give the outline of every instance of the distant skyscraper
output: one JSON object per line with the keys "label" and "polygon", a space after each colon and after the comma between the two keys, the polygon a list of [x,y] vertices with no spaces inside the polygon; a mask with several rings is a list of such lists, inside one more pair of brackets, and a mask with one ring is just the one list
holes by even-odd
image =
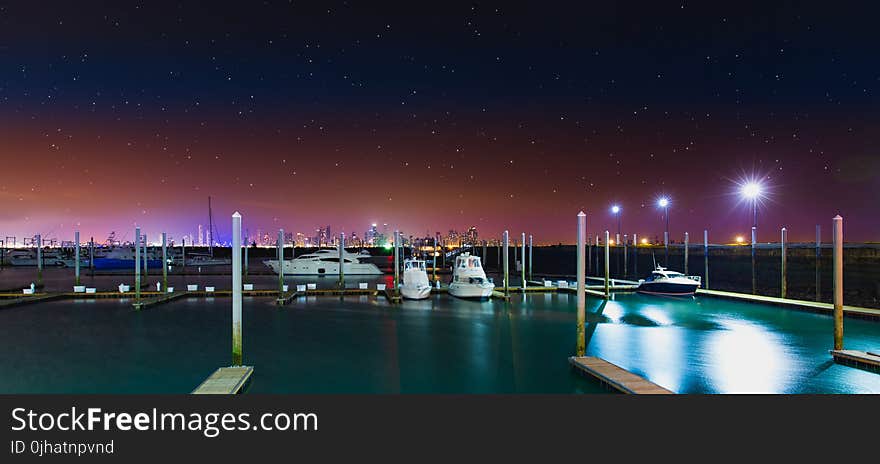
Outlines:
{"label": "distant skyscraper", "polygon": [[200,223],[198,226],[198,246],[204,246],[203,231],[202,226]]}

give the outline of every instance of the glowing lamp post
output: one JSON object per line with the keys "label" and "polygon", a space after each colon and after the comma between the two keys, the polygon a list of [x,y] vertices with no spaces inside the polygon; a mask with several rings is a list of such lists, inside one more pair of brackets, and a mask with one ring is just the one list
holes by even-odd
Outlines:
{"label": "glowing lamp post", "polygon": [[665,197],[661,197],[658,201],[658,206],[664,209],[665,225],[664,239],[665,255],[665,260],[664,265],[668,266],[668,262],[669,242],[669,216],[668,211],[670,200]]}
{"label": "glowing lamp post", "polygon": [[757,287],[756,264],[757,221],[757,204],[762,195],[762,188],[760,184],[753,181],[742,184],[740,193],[746,200],[751,202],[753,211],[753,221],[751,241],[752,280],[752,293],[756,295]]}

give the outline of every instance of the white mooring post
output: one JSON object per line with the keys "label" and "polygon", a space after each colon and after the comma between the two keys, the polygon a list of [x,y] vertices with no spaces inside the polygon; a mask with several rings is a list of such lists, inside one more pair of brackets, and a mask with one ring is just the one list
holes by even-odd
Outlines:
{"label": "white mooring post", "polygon": [[168,272],[167,253],[167,237],[166,232],[162,232],[162,274],[163,278],[162,285],[162,292],[167,294],[168,290],[168,277],[167,270]]}
{"label": "white mooring post", "polygon": [[135,287],[136,301],[135,305],[137,309],[140,309],[141,280],[140,268],[140,240],[141,236],[139,227],[136,227],[135,232],[135,242],[133,247],[135,256]]}
{"label": "white mooring post", "polygon": [[781,230],[781,298],[786,298],[787,292],[786,252],[787,252],[786,244],[787,234],[787,230],[784,226]]}
{"label": "white mooring post", "polygon": [[80,285],[80,234],[78,230],[75,233],[75,251],[74,255],[75,265],[75,285],[78,286]]}
{"label": "white mooring post", "polygon": [[815,298],[817,302],[821,302],[821,286],[820,271],[821,249],[821,226],[816,224],[816,235],[815,258],[815,282],[816,294]]}
{"label": "white mooring post", "polygon": [[242,366],[242,277],[241,242],[241,215],[236,211],[232,216],[232,245],[231,249],[232,253],[232,366]]}
{"label": "white mooring post", "polygon": [[36,238],[36,246],[37,266],[38,270],[37,275],[37,281],[38,285],[42,285],[43,262],[42,255],[42,244],[41,235],[37,233]]}
{"label": "white mooring post", "polygon": [[577,331],[576,356],[585,356],[585,272],[586,264],[585,260],[586,224],[586,214],[582,211],[577,214]]}
{"label": "white mooring post", "polygon": [[708,277],[709,269],[709,264],[708,251],[709,253],[708,244],[708,230],[704,228],[704,265],[703,288],[708,289],[709,281]]}
{"label": "white mooring post", "polygon": [[635,279],[638,279],[638,272],[637,268],[638,262],[638,240],[637,233],[634,233],[633,236],[632,246],[633,250],[633,275]]}
{"label": "white mooring post", "polygon": [[399,290],[400,276],[399,277],[400,266],[399,257],[400,235],[398,230],[394,230],[394,248],[393,246],[394,257],[393,261],[394,265],[394,290]]}
{"label": "white mooring post", "polygon": [[345,239],[345,234],[340,232],[338,247],[339,271],[339,282],[338,284],[341,290],[345,288],[344,273],[344,261]]}
{"label": "white mooring post", "polygon": [[753,226],[751,229],[751,262],[752,270],[751,268],[752,276],[752,294],[757,294],[757,281],[756,258],[756,246],[757,244],[756,227]]}
{"label": "white mooring post", "polygon": [[283,229],[279,229],[278,234],[276,245],[276,250],[279,268],[278,277],[278,290],[279,294],[278,299],[282,298],[283,294],[284,276],[283,268],[284,260],[284,251],[283,247],[284,233]]}
{"label": "white mooring post", "polygon": [[530,280],[533,279],[533,239],[532,235],[530,233],[529,238],[529,265],[528,276]]}
{"label": "white mooring post", "polygon": [[843,219],[839,214],[833,218],[833,292],[834,344],[834,350],[843,350],[843,338],[844,334],[843,321]]}
{"label": "white mooring post", "polygon": [[521,235],[522,252],[521,255],[521,289],[523,293],[526,291],[527,284],[526,279],[526,234],[523,232]]}
{"label": "white mooring post", "polygon": [[506,229],[503,233],[502,243],[503,249],[503,253],[502,257],[503,261],[503,280],[504,294],[506,298],[509,294],[509,258],[508,254],[509,246],[509,234]]}
{"label": "white mooring post", "polygon": [[689,248],[689,236],[688,232],[684,232],[684,252],[683,250],[684,257],[684,275],[688,275]]}
{"label": "white mooring post", "polygon": [[610,288],[609,284],[610,270],[609,263],[610,259],[610,249],[609,242],[610,236],[608,230],[605,231],[605,237],[604,268],[604,287],[606,300],[610,295]]}

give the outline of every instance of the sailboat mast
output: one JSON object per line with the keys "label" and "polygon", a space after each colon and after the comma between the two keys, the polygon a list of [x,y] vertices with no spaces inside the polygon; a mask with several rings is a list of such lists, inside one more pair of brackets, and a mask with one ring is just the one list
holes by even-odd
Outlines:
{"label": "sailboat mast", "polygon": [[208,214],[209,218],[208,223],[208,243],[210,255],[213,257],[213,224],[211,204],[211,198],[209,195],[208,200]]}

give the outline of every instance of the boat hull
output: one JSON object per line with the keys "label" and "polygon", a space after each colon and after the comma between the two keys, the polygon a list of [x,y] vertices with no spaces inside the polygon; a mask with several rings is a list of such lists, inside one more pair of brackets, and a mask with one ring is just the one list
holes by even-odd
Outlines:
{"label": "boat hull", "polygon": [[652,282],[646,282],[639,285],[636,292],[647,294],[674,296],[693,296],[700,285],[697,283],[690,284],[686,283]]}
{"label": "boat hull", "polygon": [[[283,275],[289,275],[293,276],[302,275],[318,276],[325,275],[339,275],[339,263],[307,261],[303,263],[296,263],[286,260],[283,263]],[[343,269],[344,275],[383,275],[382,271],[375,265],[371,263],[345,263]],[[277,274],[279,272],[278,260],[268,260],[263,262]]]}
{"label": "boat hull", "polygon": [[485,286],[470,284],[463,284],[454,282],[449,285],[448,291],[450,295],[460,298],[467,299],[486,299],[490,298],[494,290],[494,286]]}
{"label": "boat hull", "polygon": [[409,287],[405,285],[400,285],[400,292],[402,297],[408,299],[415,299],[413,300],[425,299],[429,297],[431,293],[431,286]]}
{"label": "boat hull", "polygon": [[[135,266],[135,261],[131,259],[100,258],[95,258],[94,263],[94,269],[99,270],[122,269],[131,269]],[[147,263],[147,267],[161,269],[162,267],[162,260],[156,260],[150,259]],[[141,265],[143,265],[143,261],[141,261]]]}

